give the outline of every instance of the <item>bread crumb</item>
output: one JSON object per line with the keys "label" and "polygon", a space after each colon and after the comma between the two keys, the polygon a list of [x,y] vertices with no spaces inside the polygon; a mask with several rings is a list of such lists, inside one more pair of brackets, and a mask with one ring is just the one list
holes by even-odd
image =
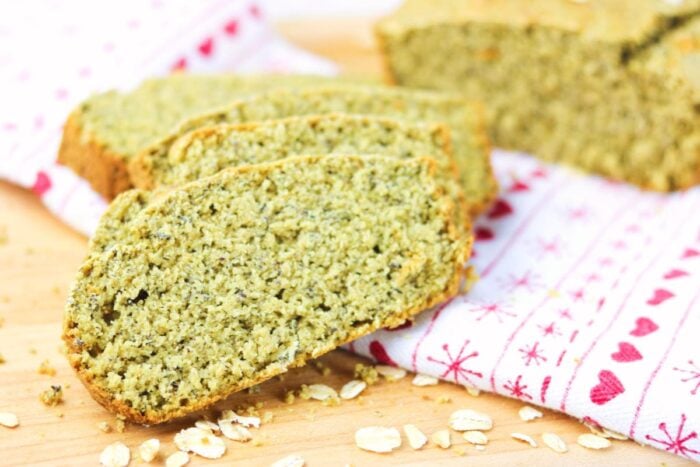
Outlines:
{"label": "bread crumb", "polygon": [[7,230],[7,227],[3,225],[0,225],[0,246],[7,244],[9,242],[9,238]]}
{"label": "bread crumb", "polygon": [[440,430],[432,434],[430,440],[438,446],[443,449],[448,449],[451,445],[450,432],[446,429]]}
{"label": "bread crumb", "polygon": [[466,450],[464,448],[460,447],[454,447],[452,450],[455,454],[459,456],[463,456],[466,454]]}
{"label": "bread crumb", "polygon": [[114,423],[115,430],[119,433],[123,433],[126,429],[126,425],[124,419],[117,417]]}
{"label": "bread crumb", "polygon": [[61,403],[63,399],[63,391],[61,385],[51,385],[50,389],[48,389],[40,393],[39,398],[42,403],[47,406],[55,406]]}
{"label": "bread crumb", "polygon": [[262,423],[270,423],[274,419],[274,415],[272,412],[268,411],[264,412],[262,417],[261,420]]}
{"label": "bread crumb", "polygon": [[259,439],[255,439],[251,444],[255,447],[261,447],[264,445],[263,441]]}
{"label": "bread crumb", "polygon": [[295,391],[289,390],[285,392],[284,397],[283,399],[286,404],[292,404],[294,403],[296,398],[294,392]]}
{"label": "bread crumb", "polygon": [[465,388],[468,394],[474,397],[478,397],[480,395],[481,391],[477,388],[476,388],[469,386],[465,386]]}
{"label": "bread crumb", "polygon": [[250,394],[256,394],[260,393],[261,389],[260,385],[255,385],[248,388],[247,389],[247,393]]}
{"label": "bread crumb", "polygon": [[435,401],[440,404],[444,404],[451,403],[451,397],[445,395],[441,395],[436,398]]}
{"label": "bread crumb", "polygon": [[116,442],[109,445],[101,452],[99,459],[100,465],[107,467],[126,467],[130,461],[130,451],[127,446],[120,442]]}
{"label": "bread crumb", "polygon": [[330,368],[327,367],[323,362],[316,360],[312,362],[312,364],[321,375],[325,377],[329,375],[331,372]]}
{"label": "bread crumb", "polygon": [[35,355],[37,354],[37,350],[33,347],[30,347],[28,350],[28,351],[31,355]]}
{"label": "bread crumb", "polygon": [[375,367],[365,365],[361,363],[355,364],[354,373],[355,378],[363,380],[367,385],[372,385],[377,383],[379,379],[379,374]]}
{"label": "bread crumb", "polygon": [[56,375],[56,371],[54,367],[50,364],[49,360],[45,360],[43,361],[42,361],[37,370],[38,374],[50,376],[52,377]]}
{"label": "bread crumb", "polygon": [[363,450],[380,453],[388,453],[401,446],[401,437],[399,432],[396,428],[388,427],[371,426],[357,430],[355,434],[355,442],[357,446]]}
{"label": "bread crumb", "polygon": [[2,364],[6,363],[6,361],[2,354],[0,354],[0,364]]}

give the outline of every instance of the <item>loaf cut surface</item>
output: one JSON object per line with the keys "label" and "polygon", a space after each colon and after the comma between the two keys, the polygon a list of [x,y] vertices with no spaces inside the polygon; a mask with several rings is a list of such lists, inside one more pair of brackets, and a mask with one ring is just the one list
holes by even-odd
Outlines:
{"label": "loaf cut surface", "polygon": [[237,124],[296,116],[341,113],[388,117],[413,122],[446,123],[450,129],[454,155],[460,174],[460,179],[467,203],[473,213],[481,212],[496,195],[497,187],[490,162],[489,147],[480,106],[469,102],[457,95],[439,92],[422,91],[375,85],[333,84],[285,89],[277,88],[247,97],[215,112],[210,112],[182,122],[177,130],[137,156],[130,165],[129,169],[135,180],[142,178],[142,173],[148,174],[155,166],[168,159],[169,151],[178,138],[195,129],[220,124]]}
{"label": "loaf cut surface", "polygon": [[491,137],[497,146],[527,151],[550,161],[560,162],[650,189],[664,191],[684,189],[700,182],[700,111],[697,106],[700,87],[700,1],[626,0],[600,0],[581,2],[558,0],[436,0],[409,0],[398,11],[377,25],[377,34],[390,77],[395,83],[414,87],[457,91],[487,104]]}
{"label": "loaf cut surface", "polygon": [[139,423],[159,423],[210,405],[233,392],[255,384],[381,327],[398,325],[411,316],[456,294],[460,270],[469,253],[469,245],[451,223],[453,203],[434,180],[435,163],[427,158],[405,161],[382,157],[331,156],[290,158],[274,163],[230,169],[157,195],[149,201],[126,192],[137,205],[147,201],[147,206],[135,214],[126,207],[120,212],[131,219],[114,244],[100,250],[96,245],[81,268],[65,309],[64,334],[70,361],[93,396],[106,407]]}
{"label": "loaf cut surface", "polygon": [[57,160],[69,167],[82,177],[88,180],[94,189],[109,200],[132,186],[126,166],[129,159],[170,132],[181,120],[221,106],[251,92],[281,85],[288,86],[309,85],[331,79],[318,76],[284,76],[202,75],[177,74],[166,77],[147,80],[131,92],[110,91],[92,96],[79,105],[70,115],[64,127],[64,133]]}
{"label": "loaf cut surface", "polygon": [[164,186],[174,186],[212,175],[226,168],[274,161],[301,154],[362,154],[383,155],[406,159],[421,157],[432,157],[437,163],[436,178],[456,203],[456,223],[458,228],[466,230],[469,226],[467,206],[458,179],[459,174],[453,158],[449,130],[443,125],[401,121],[384,117],[338,114],[329,114],[318,116],[304,116],[246,124],[223,124],[199,129],[186,134],[173,145],[166,158],[146,157],[132,173],[135,184],[138,188],[149,189]]}

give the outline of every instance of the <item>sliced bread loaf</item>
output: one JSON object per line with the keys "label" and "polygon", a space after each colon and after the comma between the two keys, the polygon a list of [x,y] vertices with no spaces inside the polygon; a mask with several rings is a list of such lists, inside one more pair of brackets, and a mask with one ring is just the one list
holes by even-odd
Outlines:
{"label": "sliced bread loaf", "polygon": [[183,119],[194,116],[232,101],[247,93],[281,85],[287,86],[304,85],[337,78],[326,78],[318,76],[275,76],[198,75],[176,74],[167,77],[147,80],[134,90],[126,93],[111,91],[95,95],[80,104],[70,115],[64,127],[64,133],[57,160],[88,181],[97,192],[110,199],[132,186],[126,166],[129,159],[166,135]]}
{"label": "sliced bread loaf", "polygon": [[80,270],[66,306],[64,336],[70,361],[95,399],[114,412],[140,423],[159,423],[208,406],[237,390],[249,387],[381,327],[398,325],[409,317],[454,295],[470,246],[451,224],[453,203],[434,180],[435,163],[430,159],[401,160],[383,157],[334,156],[289,158],[279,162],[230,169],[157,195],[144,210],[137,209],[146,201],[137,194],[126,194],[137,206],[135,217],[125,201],[121,213],[130,219],[128,228],[120,230],[115,243],[99,251],[92,251]]}
{"label": "sliced bread loaf", "polygon": [[452,156],[449,130],[443,125],[401,121],[384,117],[338,114],[329,114],[322,116],[304,116],[246,124],[225,124],[198,129],[183,136],[171,148],[166,158],[151,157],[139,158],[139,165],[133,167],[132,177],[136,186],[145,189],[177,185],[212,175],[226,168],[274,161],[301,154],[363,154],[384,155],[406,159],[418,157],[433,157],[437,163],[436,177],[457,203],[456,222],[459,229],[468,229],[468,214],[463,192],[457,179],[458,171]]}
{"label": "sliced bread loaf", "polygon": [[235,124],[303,115],[316,115],[336,112],[389,117],[414,122],[443,122],[450,127],[455,159],[460,171],[460,179],[467,203],[473,213],[481,212],[496,195],[497,185],[491,168],[488,142],[483,125],[484,121],[480,107],[452,94],[437,92],[412,90],[383,86],[334,84],[286,89],[278,88],[248,97],[218,111],[203,114],[198,117],[181,122],[177,130],[135,157],[128,169],[139,183],[149,180],[151,170],[168,159],[169,151],[178,138],[195,129],[224,123]]}

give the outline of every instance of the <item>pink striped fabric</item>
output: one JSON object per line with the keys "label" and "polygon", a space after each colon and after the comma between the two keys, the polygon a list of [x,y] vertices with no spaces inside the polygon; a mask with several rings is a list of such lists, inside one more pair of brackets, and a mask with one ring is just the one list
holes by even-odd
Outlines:
{"label": "pink striped fabric", "polygon": [[[380,361],[554,409],[626,434],[642,443],[700,461],[700,348],[695,340],[700,324],[700,189],[673,195],[643,193],[631,187],[543,164],[525,155],[495,151],[494,163],[503,191],[491,210],[476,221],[476,247],[473,263],[482,277],[470,293],[422,314],[399,330],[381,331],[351,344],[349,349]],[[271,32],[257,3],[216,0],[200,1],[55,2],[38,0],[7,3],[0,14],[0,97],[6,105],[0,106],[0,177],[32,189],[55,215],[89,236],[106,203],[68,170],[54,163],[63,121],[72,107],[90,93],[110,88],[130,88],[146,77],[167,74],[173,70],[212,71],[230,70],[334,73],[335,66],[283,42]]]}

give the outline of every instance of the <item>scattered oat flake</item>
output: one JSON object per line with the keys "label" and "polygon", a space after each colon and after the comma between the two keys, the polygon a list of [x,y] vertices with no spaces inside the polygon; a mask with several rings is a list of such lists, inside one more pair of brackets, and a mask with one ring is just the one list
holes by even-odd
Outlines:
{"label": "scattered oat flake", "polygon": [[261,421],[259,417],[249,416],[249,417],[237,415],[233,410],[224,410],[220,419],[227,420],[240,424],[246,427],[250,427],[259,428]]}
{"label": "scattered oat flake", "polygon": [[431,441],[441,448],[444,449],[448,449],[451,445],[450,432],[446,429],[440,430],[431,435]]}
{"label": "scattered oat flake", "polygon": [[322,401],[333,399],[337,399],[338,395],[336,391],[332,388],[326,385],[322,384],[312,384],[308,386],[308,393],[310,398],[315,400]]}
{"label": "scattered oat flake", "polygon": [[523,406],[519,411],[519,416],[523,421],[527,422],[543,417],[543,413],[540,411],[530,406]]}
{"label": "scattered oat flake", "polygon": [[130,451],[127,446],[120,442],[116,442],[109,445],[100,453],[99,461],[102,466],[111,467],[126,467],[130,461]]}
{"label": "scattered oat flake", "polygon": [[363,381],[359,380],[352,380],[347,383],[341,388],[340,393],[340,397],[343,399],[348,400],[352,399],[356,397],[366,389],[367,383]]}
{"label": "scattered oat flake", "polygon": [[226,447],[222,439],[212,434],[210,431],[195,427],[182,430],[176,435],[174,440],[177,447],[182,451],[186,452],[190,451],[203,457],[210,459],[216,459],[222,457],[226,450]]}
{"label": "scattered oat flake", "polygon": [[154,460],[158,454],[160,447],[160,441],[154,438],[143,442],[139,447],[139,454],[141,458],[144,462],[150,462]]}
{"label": "scattered oat flake", "polygon": [[535,448],[538,446],[536,441],[531,437],[528,435],[521,433],[516,433],[511,433],[511,437],[516,440],[527,443],[528,444],[532,447]]}
{"label": "scattered oat flake", "polygon": [[485,431],[490,430],[493,426],[492,419],[487,415],[471,409],[461,409],[452,413],[449,419],[449,427],[457,431],[465,431],[472,430]]}
{"label": "scattered oat flake", "polygon": [[237,424],[233,424],[231,420],[219,420],[219,426],[223,435],[227,438],[236,441],[242,442],[246,442],[252,439],[252,435],[250,431],[246,428],[242,426]]}
{"label": "scattered oat flake", "polygon": [[428,375],[420,374],[416,374],[412,381],[412,385],[421,387],[434,385],[438,385],[438,379],[434,377]]}
{"label": "scattered oat flake", "polygon": [[212,422],[208,420],[199,420],[195,422],[195,427],[212,432],[219,432],[220,430],[219,426],[215,423]]}
{"label": "scattered oat flake", "polygon": [[478,397],[480,395],[481,391],[477,388],[476,388],[469,386],[465,386],[465,388],[468,394],[474,397]]}
{"label": "scattered oat flake", "polygon": [[629,439],[627,436],[618,432],[613,431],[603,427],[602,431],[605,436],[604,437],[613,439],[621,441],[624,441]]}
{"label": "scattered oat flake", "polygon": [[598,450],[599,449],[605,449],[611,447],[611,441],[604,437],[589,433],[580,435],[577,439],[577,443],[585,448]]}
{"label": "scattered oat flake", "polygon": [[385,377],[388,381],[396,381],[401,379],[405,377],[407,373],[404,369],[399,368],[387,365],[377,365],[375,368],[380,375]]}
{"label": "scattered oat flake", "polygon": [[419,428],[412,424],[407,424],[403,426],[404,432],[408,440],[410,447],[415,450],[421,449],[428,441],[427,437]]}
{"label": "scattered oat flake", "polygon": [[543,441],[549,448],[558,453],[565,453],[568,451],[568,447],[562,438],[554,433],[546,432],[541,435]]}
{"label": "scattered oat flake", "polygon": [[364,450],[380,453],[387,453],[401,446],[401,437],[399,432],[396,428],[388,427],[371,426],[357,430],[355,434],[355,442],[358,447]]}
{"label": "scattered oat flake", "polygon": [[18,417],[14,413],[6,412],[0,412],[0,425],[10,428],[14,428],[19,425],[19,421]]}
{"label": "scattered oat flake", "polygon": [[165,463],[166,467],[181,467],[185,465],[190,461],[189,457],[187,453],[182,451],[179,451],[172,454],[167,458]]}
{"label": "scattered oat flake", "polygon": [[486,445],[489,440],[486,434],[480,431],[472,430],[463,432],[463,438],[468,442],[474,445]]}
{"label": "scattered oat flake", "polygon": [[277,461],[272,464],[271,463],[271,467],[302,467],[305,465],[305,461],[300,455],[292,454]]}

